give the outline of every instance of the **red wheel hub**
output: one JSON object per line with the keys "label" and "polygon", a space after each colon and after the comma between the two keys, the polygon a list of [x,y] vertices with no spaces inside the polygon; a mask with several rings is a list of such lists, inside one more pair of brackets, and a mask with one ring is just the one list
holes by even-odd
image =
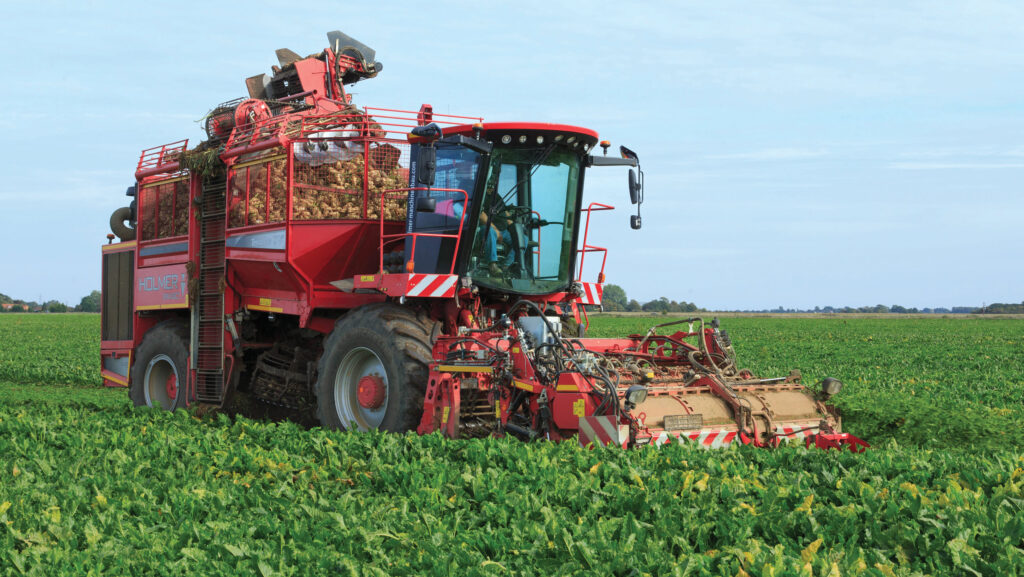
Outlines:
{"label": "red wheel hub", "polygon": [[176,374],[172,373],[167,379],[165,386],[166,392],[172,403],[176,397],[177,391],[177,381]]}
{"label": "red wheel hub", "polygon": [[380,377],[373,375],[368,375],[360,378],[357,385],[357,395],[359,404],[364,408],[372,410],[380,407],[383,403],[386,397],[387,391],[386,385]]}

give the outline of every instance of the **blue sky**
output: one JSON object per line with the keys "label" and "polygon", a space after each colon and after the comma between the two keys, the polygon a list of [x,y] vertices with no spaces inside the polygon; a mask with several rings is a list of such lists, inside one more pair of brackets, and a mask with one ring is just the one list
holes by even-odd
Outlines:
{"label": "blue sky", "polygon": [[73,304],[100,284],[99,253],[111,211],[124,205],[140,149],[184,138],[201,141],[200,119],[213,105],[245,94],[244,77],[268,71],[280,46],[306,55],[324,48],[326,31],[340,29],[375,49],[384,71],[353,88],[356,104],[417,110],[425,101],[441,112],[482,116],[489,121],[540,121],[583,125],[640,153],[647,180],[643,230],[630,231],[625,171],[609,168],[588,173],[587,200],[615,203],[619,211],[597,214],[591,243],[609,247],[607,278],[641,301],[663,296],[720,309],[896,304],[921,308],[1024,300],[1024,199],[1020,196],[1024,164],[1024,4],[1007,2],[743,3],[376,2],[303,4],[248,2],[236,5],[180,1],[162,3],[7,3],[0,27],[6,63],[0,113],[4,142],[0,165],[0,240],[5,250],[0,292],[25,300],[56,299]]}

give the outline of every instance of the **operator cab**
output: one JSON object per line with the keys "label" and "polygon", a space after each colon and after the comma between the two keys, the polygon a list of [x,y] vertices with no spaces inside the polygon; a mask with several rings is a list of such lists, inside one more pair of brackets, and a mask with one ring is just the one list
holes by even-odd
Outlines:
{"label": "operator cab", "polygon": [[[414,162],[414,186],[420,187],[411,201],[408,232],[422,233],[416,237],[415,273],[447,272],[454,263],[454,273],[471,277],[475,284],[503,292],[522,294],[548,294],[567,290],[573,278],[584,170],[587,156],[597,142],[597,135],[586,129],[564,125],[508,123],[445,128],[444,137],[433,143],[434,182],[428,187],[415,181],[417,172],[430,169]],[[407,241],[406,254],[412,254],[411,240]]]}

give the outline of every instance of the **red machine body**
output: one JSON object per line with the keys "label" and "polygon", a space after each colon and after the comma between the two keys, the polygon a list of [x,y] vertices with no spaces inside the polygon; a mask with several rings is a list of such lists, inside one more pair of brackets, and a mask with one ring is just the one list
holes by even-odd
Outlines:
{"label": "red machine body", "polygon": [[[783,379],[761,379],[738,369],[727,334],[699,319],[687,319],[687,330],[605,339],[585,339],[586,306],[600,306],[607,250],[589,243],[591,216],[612,206],[582,201],[583,172],[594,165],[640,166],[636,155],[623,147],[621,159],[589,154],[599,142],[596,132],[564,124],[485,123],[482,118],[436,114],[428,104],[414,111],[353,106],[344,86],[374,76],[381,68],[370,49],[340,33],[330,33],[331,47],[306,59],[281,49],[274,75],[248,78],[249,97],[219,105],[206,118],[208,140],[191,150],[185,140],[142,151],[136,170],[131,234],[103,247],[102,374],[106,385],[128,387],[134,403],[173,409],[200,403],[222,405],[233,393],[246,392],[263,402],[293,408],[314,407],[322,425],[336,428],[438,431],[452,437],[496,434],[630,446],[685,441],[716,448],[738,442],[770,447],[789,439],[806,440],[808,446],[862,448],[862,442],[840,431],[840,418],[821,395],[805,390],[796,374]],[[584,281],[584,261],[589,253],[601,253],[600,267],[591,258],[592,281]],[[642,201],[642,179],[629,178],[634,204]]]}

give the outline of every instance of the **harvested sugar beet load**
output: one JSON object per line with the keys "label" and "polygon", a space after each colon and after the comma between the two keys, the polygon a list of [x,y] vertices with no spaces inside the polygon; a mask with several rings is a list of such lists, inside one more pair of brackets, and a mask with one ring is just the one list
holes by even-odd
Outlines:
{"label": "harvested sugar beet load", "polygon": [[[376,219],[380,216],[380,197],[387,191],[406,190],[409,185],[409,173],[399,165],[401,150],[385,141],[386,133],[372,118],[351,106],[337,113],[334,124],[326,122],[329,117],[319,119],[318,127],[324,129],[311,135],[307,141],[294,143],[291,175],[286,153],[279,149],[257,156],[255,160],[229,171],[230,211],[229,227],[238,227],[285,221],[286,216],[287,196],[290,177],[293,184],[292,219],[304,221],[315,220]],[[384,220],[405,220],[405,202],[386,202]],[[369,127],[365,133],[350,127],[365,125]],[[365,160],[368,155],[370,159],[369,167]]]}
{"label": "harvested sugar beet load", "polygon": [[232,393],[247,392],[263,402],[292,408],[311,407],[322,426],[341,429],[439,432],[451,437],[502,435],[629,447],[680,442],[720,448],[737,442],[770,448],[792,439],[814,447],[863,450],[865,443],[842,431],[839,414],[825,404],[842,386],[827,378],[816,393],[804,387],[797,372],[782,378],[760,378],[738,368],[729,335],[697,318],[653,327],[646,335],[585,339],[586,308],[601,305],[605,259],[588,253],[608,253],[588,239],[593,213],[613,207],[583,200],[584,172],[596,167],[629,167],[629,195],[637,209],[630,226],[639,230],[644,178],[637,154],[623,146],[615,158],[593,130],[564,124],[486,123],[484,119],[436,114],[426,103],[416,111],[354,107],[344,86],[373,77],[382,69],[372,49],[339,32],[331,32],[327,50],[305,58],[282,48],[274,74],[248,78],[249,97],[218,105],[206,120],[209,141],[190,151],[186,140],[143,151],[136,171],[138,207],[117,211],[114,220],[128,213],[141,238],[104,246],[103,376],[108,386],[129,386],[134,403],[173,409],[199,404],[221,406]]}

